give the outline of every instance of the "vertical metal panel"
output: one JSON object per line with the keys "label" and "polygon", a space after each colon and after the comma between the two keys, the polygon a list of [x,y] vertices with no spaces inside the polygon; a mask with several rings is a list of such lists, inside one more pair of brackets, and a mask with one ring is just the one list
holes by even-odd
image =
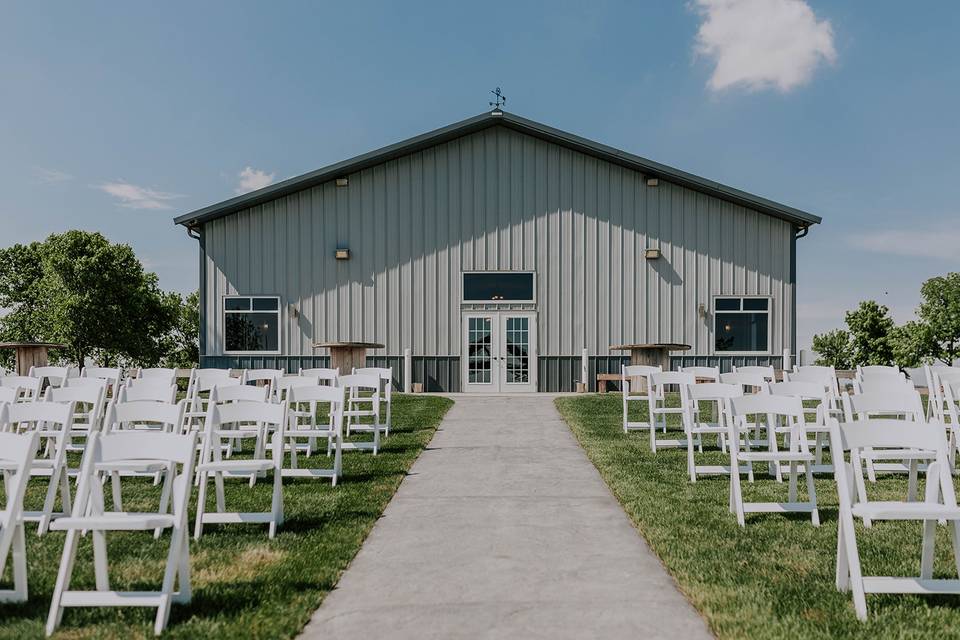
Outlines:
{"label": "vertical metal panel", "polygon": [[[537,273],[539,355],[576,358],[584,347],[594,356],[607,356],[610,342],[678,341],[694,345],[688,356],[713,357],[712,296],[719,295],[772,295],[771,356],[779,356],[793,336],[794,288],[791,269],[792,224],[661,180],[657,187],[647,187],[644,175],[506,128],[494,127],[348,175],[349,187],[327,183],[205,224],[204,292],[205,344],[207,356],[223,355],[222,296],[229,293],[280,294],[283,305],[283,355],[314,359],[314,340],[369,340],[387,344],[375,356],[396,356],[409,346],[416,357],[457,357],[460,352],[460,272],[473,269],[507,270],[532,269]],[[568,365],[542,361],[541,387],[563,387]],[[336,261],[332,255],[337,245],[351,248],[350,261]],[[645,260],[646,247],[661,248],[660,260]],[[459,372],[434,372],[429,374],[458,381]],[[699,304],[708,310],[706,317],[698,315]]]}

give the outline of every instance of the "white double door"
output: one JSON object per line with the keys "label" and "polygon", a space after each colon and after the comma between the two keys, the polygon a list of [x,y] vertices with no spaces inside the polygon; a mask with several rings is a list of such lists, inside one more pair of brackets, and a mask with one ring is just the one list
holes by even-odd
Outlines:
{"label": "white double door", "polygon": [[464,392],[535,392],[537,388],[537,317],[535,312],[499,311],[484,311],[480,312],[464,312],[462,318],[462,386]]}

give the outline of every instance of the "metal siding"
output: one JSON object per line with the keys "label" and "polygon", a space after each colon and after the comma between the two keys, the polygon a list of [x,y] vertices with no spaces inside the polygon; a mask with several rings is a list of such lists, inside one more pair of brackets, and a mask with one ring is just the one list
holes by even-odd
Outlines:
{"label": "metal siding", "polygon": [[[643,174],[506,128],[494,127],[350,174],[348,188],[327,183],[205,223],[204,315],[206,354],[222,355],[223,339],[221,297],[230,293],[281,295],[283,355],[314,359],[311,343],[317,340],[371,340],[387,344],[373,356],[398,356],[409,347],[417,357],[460,356],[460,271],[474,269],[534,269],[537,274],[539,355],[576,359],[584,346],[592,356],[607,356],[610,342],[679,341],[694,345],[688,356],[712,356],[712,295],[773,295],[771,327],[772,356],[779,356],[793,337],[792,224],[659,179],[659,187],[647,187]],[[565,374],[569,365],[545,359],[540,366],[542,388],[558,388],[551,381]],[[335,261],[333,251],[339,245],[351,248],[350,261]],[[644,258],[646,247],[660,247],[664,257],[652,262]],[[449,383],[454,374],[433,372]],[[704,318],[697,313],[700,303],[709,311]]]}

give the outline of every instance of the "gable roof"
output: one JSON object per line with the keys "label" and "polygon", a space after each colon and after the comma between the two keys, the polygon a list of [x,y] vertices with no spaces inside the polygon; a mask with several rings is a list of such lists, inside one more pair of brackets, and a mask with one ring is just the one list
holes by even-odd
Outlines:
{"label": "gable roof", "polygon": [[294,193],[372,166],[494,126],[502,126],[641,172],[647,176],[658,178],[786,220],[802,228],[821,222],[821,217],[627,152],[580,137],[510,113],[494,110],[414,137],[265,187],[176,217],[173,223],[194,227],[214,219]]}

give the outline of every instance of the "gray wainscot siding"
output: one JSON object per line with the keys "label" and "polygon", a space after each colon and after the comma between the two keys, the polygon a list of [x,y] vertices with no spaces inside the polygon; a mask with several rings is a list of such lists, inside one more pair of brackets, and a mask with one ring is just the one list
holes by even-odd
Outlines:
{"label": "gray wainscot siding", "polygon": [[[589,350],[592,371],[617,370],[622,358],[607,345],[625,342],[685,342],[694,348],[673,363],[721,363],[728,367],[735,359],[714,355],[711,298],[717,295],[763,295],[771,297],[771,354],[735,360],[779,364],[783,349],[793,347],[794,291],[792,257],[795,228],[793,223],[660,179],[658,186],[647,186],[643,173],[505,127],[495,126],[349,174],[349,186],[338,187],[331,181],[204,223],[201,230],[205,365],[275,363],[291,370],[326,361],[311,345],[318,340],[382,341],[387,348],[371,353],[371,362],[390,362],[400,374],[403,349],[410,348],[415,356],[414,378],[434,389],[459,391],[461,339],[461,272],[467,270],[527,270],[536,272],[540,390],[572,390],[582,348]],[[231,294],[279,294],[282,308],[281,356],[224,356],[222,296]],[[336,247],[350,248],[350,260],[335,260]],[[645,248],[660,248],[659,260],[644,259]]]}

